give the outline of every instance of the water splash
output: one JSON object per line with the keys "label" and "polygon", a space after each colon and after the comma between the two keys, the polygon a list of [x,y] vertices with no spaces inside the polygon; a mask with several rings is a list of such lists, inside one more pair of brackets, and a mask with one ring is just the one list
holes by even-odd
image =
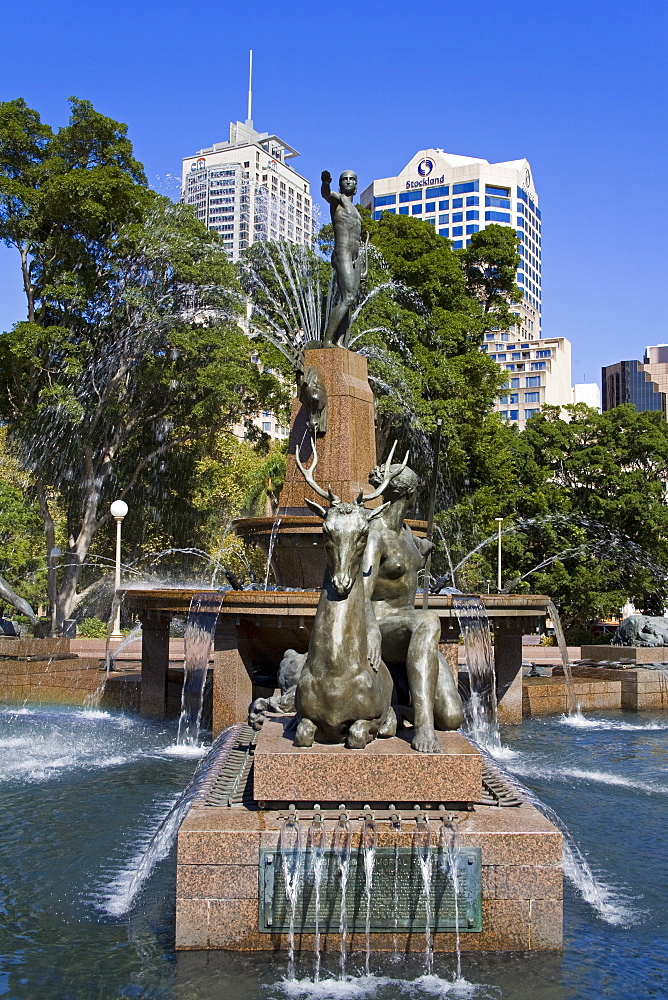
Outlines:
{"label": "water splash", "polygon": [[377,842],[377,828],[375,819],[370,814],[362,819],[362,842],[365,882],[366,911],[365,916],[365,971],[369,975],[369,966],[371,946],[371,933],[370,929],[371,917],[371,899]]}
{"label": "water splash", "polygon": [[[552,807],[543,802],[533,791],[526,786],[512,773],[506,769],[495,760],[493,764],[516,789],[521,796],[532,805],[562,833],[563,841],[563,870],[566,877],[602,920],[611,925],[628,927],[640,921],[643,915],[623,898],[621,893],[607,886],[596,878],[589,864],[569,828]],[[484,747],[479,745],[480,752],[489,759],[490,757]]]}
{"label": "water splash", "polygon": [[480,597],[452,595],[453,604],[459,623],[465,646],[467,664],[470,681],[470,701],[466,707],[468,728],[472,737],[492,752],[498,753],[501,748],[496,695],[496,679],[493,652],[486,609]]}
{"label": "water splash", "polygon": [[431,975],[433,968],[432,911],[432,883],[433,865],[431,828],[427,819],[419,823],[414,835],[414,849],[417,855],[423,886],[423,893],[425,904],[425,969],[427,975]]}
{"label": "water splash", "polygon": [[148,843],[111,885],[101,908],[110,915],[120,917],[129,911],[157,864],[167,856],[172,847],[181,824],[193,801],[208,780],[212,766],[218,763],[225,751],[231,748],[236,741],[239,725],[230,727],[221,734],[212,745],[207,755],[199,764],[190,780],[181,794],[173,803]]}
{"label": "water splash", "polygon": [[288,903],[290,915],[288,938],[288,974],[290,979],[294,979],[295,942],[294,935],[296,910],[299,893],[299,884],[302,867],[302,843],[300,826],[297,817],[288,817],[283,823],[280,830],[278,847],[281,858],[286,898]]}
{"label": "water splash", "polygon": [[222,593],[200,593],[192,597],[186,622],[184,638],[184,678],[177,741],[177,745],[183,746],[196,747],[198,743],[203,705],[204,690],[215,627],[223,600]]}
{"label": "water splash", "polygon": [[581,708],[576,695],[565,637],[559,613],[553,602],[550,599],[547,603],[547,613],[552,622],[561,658],[565,681],[567,710],[567,715],[582,717]]}
{"label": "water splash", "polygon": [[352,832],[350,821],[345,813],[341,813],[340,817],[334,832],[333,847],[336,855],[341,889],[340,917],[339,924],[340,946],[340,975],[345,976],[347,956],[347,888],[351,854]]}

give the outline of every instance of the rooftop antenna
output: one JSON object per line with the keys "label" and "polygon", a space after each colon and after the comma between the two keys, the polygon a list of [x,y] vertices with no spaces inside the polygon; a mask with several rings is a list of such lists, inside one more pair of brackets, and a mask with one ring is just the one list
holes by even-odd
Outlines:
{"label": "rooftop antenna", "polygon": [[253,51],[249,50],[249,75],[248,96],[247,119],[245,123],[249,127],[253,128],[252,111],[252,84],[253,62]]}

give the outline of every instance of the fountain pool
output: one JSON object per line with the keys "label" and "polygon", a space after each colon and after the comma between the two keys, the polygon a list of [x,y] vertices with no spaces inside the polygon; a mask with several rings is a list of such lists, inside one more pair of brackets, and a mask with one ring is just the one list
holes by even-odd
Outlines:
{"label": "fountain pool", "polygon": [[287,955],[173,951],[174,851],[157,864],[134,903],[125,913],[129,880],[153,834],[192,776],[198,760],[173,754],[177,723],[152,722],[126,715],[95,711],[0,708],[0,997],[10,1000],[90,1000],[131,997],[159,1000],[278,1000],[283,997],[501,997],[519,1000],[590,1000],[668,996],[668,912],[664,903],[668,875],[668,719],[664,714],[616,713],[573,721],[551,717],[502,728],[502,764],[558,812],[589,859],[604,896],[606,920],[567,880],[565,887],[565,941],[563,953],[462,955],[462,980],[456,982],[456,956],[437,954],[427,976],[424,956],[370,955],[368,974],[364,954],[349,956],[345,981],[339,981],[339,955],[322,955],[319,983],[313,984],[313,954],[297,954],[293,981],[287,980]]}

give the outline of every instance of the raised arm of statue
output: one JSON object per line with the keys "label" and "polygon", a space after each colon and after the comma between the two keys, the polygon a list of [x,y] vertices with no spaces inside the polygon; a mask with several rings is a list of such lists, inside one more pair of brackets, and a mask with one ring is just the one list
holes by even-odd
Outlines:
{"label": "raised arm of statue", "polygon": [[324,169],[321,174],[321,194],[323,198],[331,204],[334,201],[340,201],[340,196],[339,192],[333,191],[331,189],[331,184],[332,178],[330,172]]}

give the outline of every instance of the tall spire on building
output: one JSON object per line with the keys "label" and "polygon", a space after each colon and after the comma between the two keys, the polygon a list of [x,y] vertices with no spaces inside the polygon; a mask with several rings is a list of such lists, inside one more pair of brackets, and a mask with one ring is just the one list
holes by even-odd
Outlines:
{"label": "tall spire on building", "polygon": [[245,124],[251,128],[253,128],[252,112],[252,84],[253,62],[253,51],[249,50],[249,78],[248,93],[247,116]]}

